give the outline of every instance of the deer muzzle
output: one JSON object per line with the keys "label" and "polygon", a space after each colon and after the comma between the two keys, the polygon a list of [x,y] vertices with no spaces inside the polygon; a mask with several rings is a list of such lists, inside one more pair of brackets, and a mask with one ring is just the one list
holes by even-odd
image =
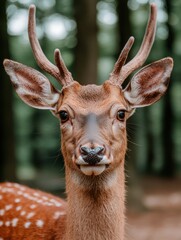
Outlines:
{"label": "deer muzzle", "polygon": [[99,175],[104,172],[111,162],[110,159],[107,158],[106,153],[106,149],[104,146],[88,147],[85,145],[81,146],[80,145],[79,152],[80,154],[76,161],[76,164],[82,172],[84,174],[90,176],[95,176]]}
{"label": "deer muzzle", "polygon": [[108,148],[105,146],[104,141],[102,137],[100,132],[100,128],[98,118],[99,117],[92,113],[87,115],[85,119],[85,128],[84,135],[81,139],[78,145],[75,163],[79,168],[82,172],[84,174],[90,176],[95,175],[95,176],[99,175],[106,170],[106,169],[109,165],[111,161],[108,159],[109,153]]}

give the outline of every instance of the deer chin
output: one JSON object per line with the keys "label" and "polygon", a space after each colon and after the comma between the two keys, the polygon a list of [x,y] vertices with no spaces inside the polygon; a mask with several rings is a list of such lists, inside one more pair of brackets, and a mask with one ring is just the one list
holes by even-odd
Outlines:
{"label": "deer chin", "polygon": [[80,165],[79,167],[83,174],[87,175],[88,176],[97,176],[104,172],[105,171],[107,167],[106,164],[101,164],[103,165]]}

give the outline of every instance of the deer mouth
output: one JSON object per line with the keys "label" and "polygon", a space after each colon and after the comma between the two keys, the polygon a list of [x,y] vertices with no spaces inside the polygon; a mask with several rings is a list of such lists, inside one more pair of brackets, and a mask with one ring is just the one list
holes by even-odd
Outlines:
{"label": "deer mouth", "polygon": [[77,158],[76,164],[83,174],[84,174],[88,176],[97,176],[103,173],[109,166],[111,162],[110,160],[109,160],[105,157],[103,157],[103,160],[97,163],[92,164],[88,163],[83,160],[82,156],[79,156],[78,160]]}
{"label": "deer mouth", "polygon": [[88,176],[97,176],[103,173],[109,166],[108,164],[91,165],[88,164],[86,165],[78,165],[78,166],[82,173],[83,173]]}

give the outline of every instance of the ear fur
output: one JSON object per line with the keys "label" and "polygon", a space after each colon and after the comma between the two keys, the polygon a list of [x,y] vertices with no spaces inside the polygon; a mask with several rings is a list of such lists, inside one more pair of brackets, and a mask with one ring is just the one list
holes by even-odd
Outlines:
{"label": "ear fur", "polygon": [[130,104],[132,108],[137,108],[147,106],[152,104],[159,100],[161,97],[166,91],[169,84],[170,77],[173,66],[173,62],[172,58],[165,58],[148,65],[140,70],[139,72],[134,75],[132,79],[124,90],[124,94],[125,98]]}
{"label": "ear fur", "polygon": [[27,104],[35,108],[42,109],[44,109],[55,110],[56,104],[59,98],[60,94],[53,86],[45,76],[36,70],[14,61],[6,59],[3,63],[6,71],[7,73],[10,77],[12,83],[17,93],[22,100]]}

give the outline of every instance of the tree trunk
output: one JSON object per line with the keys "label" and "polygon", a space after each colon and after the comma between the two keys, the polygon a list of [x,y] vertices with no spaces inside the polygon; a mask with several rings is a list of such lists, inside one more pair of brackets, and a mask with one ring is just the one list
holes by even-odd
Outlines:
{"label": "tree trunk", "polygon": [[7,1],[3,0],[1,1],[0,16],[0,30],[1,34],[0,41],[1,50],[0,59],[0,72],[1,76],[0,87],[1,93],[0,95],[1,109],[0,126],[1,130],[0,159],[1,157],[0,170],[0,181],[2,181],[6,180],[11,181],[15,180],[15,165],[14,140],[13,123],[12,102],[13,100],[12,89],[9,78],[5,72],[4,68],[2,63],[4,59],[9,57],[9,48],[7,30],[6,7],[6,2]]}
{"label": "tree trunk", "polygon": [[75,51],[75,65],[74,70],[75,68],[75,78],[79,83],[84,84],[96,83],[97,81],[97,58],[98,54],[97,33],[96,12],[96,8],[97,0],[79,0],[79,3],[75,0],[74,0],[75,18],[77,25],[77,45]]}
{"label": "tree trunk", "polygon": [[[171,83],[166,94],[164,99],[163,110],[163,117],[162,121],[163,125],[162,132],[163,155],[163,157],[164,163],[163,161],[162,175],[166,177],[173,177],[174,175],[175,165],[174,152],[173,135],[172,137],[173,131],[173,120],[174,116],[173,115],[173,111],[171,101],[172,83]],[[166,47],[168,52],[169,57],[170,56],[174,55],[173,54],[174,32],[171,25],[170,26],[171,11],[172,13],[171,4],[172,4],[170,0],[166,0],[165,2],[166,4],[166,8],[168,16],[167,26],[168,32],[168,38],[166,43]],[[173,80],[172,78],[172,82],[174,82]]]}
{"label": "tree trunk", "polygon": [[118,28],[119,38],[118,43],[119,41],[119,46],[118,48],[120,53],[124,46],[127,41],[131,35],[131,26],[129,14],[129,10],[127,4],[128,1],[126,0],[117,0],[117,4],[118,22]]}
{"label": "tree trunk", "polygon": [[[126,167],[126,171],[127,171],[129,176],[131,176],[127,179],[128,185],[128,194],[127,201],[130,208],[136,209],[140,209],[142,208],[142,204],[140,200],[140,199],[142,195],[142,191],[140,187],[138,174],[136,170],[137,150],[138,150],[135,145],[136,144],[132,144],[132,142],[128,142],[128,149],[131,149],[131,151],[128,151],[127,156],[126,163],[127,161]],[[131,29],[130,14],[129,9],[127,5],[128,0],[117,0],[118,25],[119,43],[118,49],[119,51],[118,56],[125,45],[125,44],[131,35]],[[137,118],[138,117],[135,116],[131,117],[131,122],[135,124],[137,122]]]}

